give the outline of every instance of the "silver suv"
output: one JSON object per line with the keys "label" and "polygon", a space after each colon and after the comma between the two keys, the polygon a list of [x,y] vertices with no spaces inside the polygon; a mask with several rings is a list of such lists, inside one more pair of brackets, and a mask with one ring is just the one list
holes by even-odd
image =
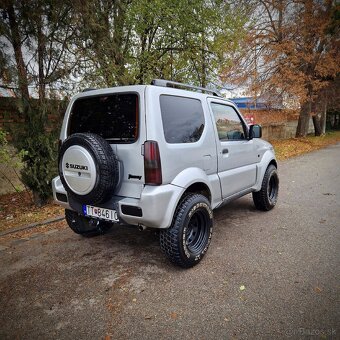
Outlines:
{"label": "silver suv", "polygon": [[60,136],[59,175],[53,181],[54,200],[64,207],[67,223],[73,231],[86,236],[105,232],[115,223],[133,225],[142,228],[158,228],[160,232],[160,246],[167,257],[175,264],[186,268],[194,266],[202,259],[210,244],[213,227],[213,209],[251,192],[256,208],[267,211],[273,208],[277,202],[279,182],[274,151],[270,144],[260,139],[262,128],[258,125],[248,126],[235,105],[211,90],[164,80],[154,80],[151,85],[128,86],[86,91],[72,98],[65,115]]}

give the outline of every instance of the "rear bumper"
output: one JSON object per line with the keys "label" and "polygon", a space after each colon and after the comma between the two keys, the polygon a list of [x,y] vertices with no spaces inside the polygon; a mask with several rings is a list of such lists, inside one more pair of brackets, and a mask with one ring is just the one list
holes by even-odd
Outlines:
{"label": "rear bumper", "polygon": [[[99,205],[101,207],[116,210],[120,221],[123,223],[133,225],[139,225],[154,228],[168,228],[171,224],[174,213],[178,203],[185,189],[181,187],[169,184],[168,185],[154,186],[145,186],[139,199],[135,198],[122,197],[118,196],[113,196],[109,201]],[[52,182],[53,195],[55,202],[59,204],[67,209],[71,209],[82,213],[82,204],[70,198],[68,198],[67,193],[62,184],[59,177],[55,177]]]}
{"label": "rear bumper", "polygon": [[67,209],[71,209],[71,208],[68,201],[68,196],[66,191],[61,181],[59,176],[57,177],[56,177],[52,180],[52,184],[53,198],[55,202],[64,207]]}

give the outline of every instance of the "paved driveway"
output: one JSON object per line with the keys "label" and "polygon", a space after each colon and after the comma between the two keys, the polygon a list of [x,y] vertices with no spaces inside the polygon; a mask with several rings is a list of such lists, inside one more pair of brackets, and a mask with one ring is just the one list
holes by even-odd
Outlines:
{"label": "paved driveway", "polygon": [[192,270],[181,270],[168,263],[159,250],[157,233],[150,231],[141,232],[131,228],[115,227],[109,234],[95,238],[85,239],[72,233],[69,229],[53,230],[48,233],[32,234],[28,239],[0,241],[0,338],[43,339],[49,338],[72,339],[169,339],[263,339],[302,338],[339,339],[340,241],[340,144],[278,164],[281,183],[279,204],[272,212],[264,213],[255,210],[249,195],[215,211],[215,228],[211,246],[204,260]]}

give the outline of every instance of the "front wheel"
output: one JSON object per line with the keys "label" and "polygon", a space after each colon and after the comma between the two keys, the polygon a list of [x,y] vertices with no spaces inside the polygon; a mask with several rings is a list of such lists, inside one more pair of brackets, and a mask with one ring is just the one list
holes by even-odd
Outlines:
{"label": "front wheel", "polygon": [[166,229],[160,231],[160,245],[162,250],[172,263],[187,269],[197,264],[204,256],[209,246],[211,239],[213,227],[213,214],[209,202],[205,196],[198,194],[189,194],[180,202],[177,208],[170,228]]}
{"label": "front wheel", "polygon": [[106,232],[112,227],[112,223],[98,220],[90,218],[80,215],[76,212],[71,210],[65,209],[65,217],[68,224],[71,229],[76,233],[86,237],[100,235]]}
{"label": "front wheel", "polygon": [[276,167],[271,164],[267,169],[264,176],[261,187],[261,190],[257,192],[253,192],[253,199],[255,206],[258,210],[268,211],[272,209],[276,205],[278,197],[279,185],[279,179]]}

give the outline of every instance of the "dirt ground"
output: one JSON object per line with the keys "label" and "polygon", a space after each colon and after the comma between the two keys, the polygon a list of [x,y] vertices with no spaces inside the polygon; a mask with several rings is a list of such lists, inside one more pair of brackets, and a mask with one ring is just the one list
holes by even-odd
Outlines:
{"label": "dirt ground", "polygon": [[53,203],[52,201],[48,204],[40,208],[34,205],[31,194],[27,191],[24,191],[16,193],[11,193],[0,195],[0,232],[26,225],[28,224],[35,223],[59,216],[64,214],[64,210],[59,206]]}

